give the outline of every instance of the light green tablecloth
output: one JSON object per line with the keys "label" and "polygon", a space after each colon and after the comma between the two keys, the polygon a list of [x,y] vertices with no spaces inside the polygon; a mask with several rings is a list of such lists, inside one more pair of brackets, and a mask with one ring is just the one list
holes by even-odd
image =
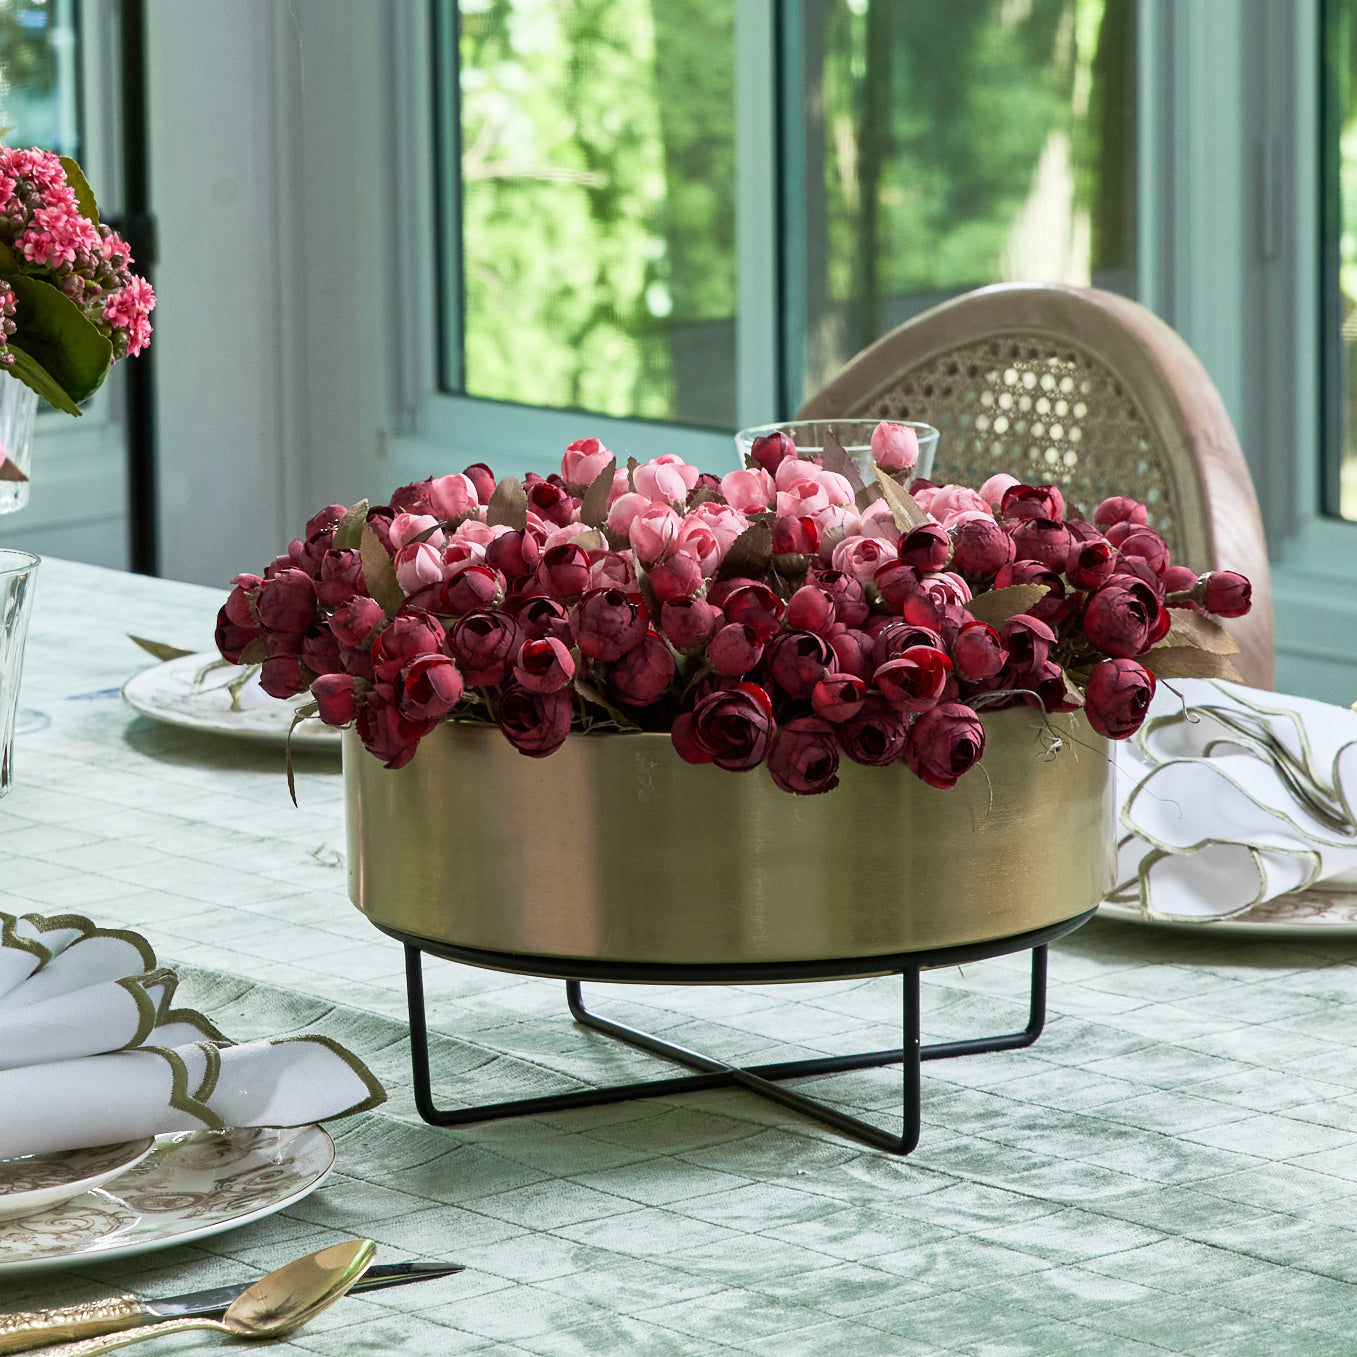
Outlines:
{"label": "light green tablecloth", "polygon": [[[205,1242],[87,1271],[0,1281],[0,1304],[14,1308],[88,1298],[116,1285],[154,1296],[249,1278],[339,1237],[373,1236],[381,1258],[449,1257],[469,1265],[461,1276],[342,1301],[282,1346],[315,1353],[690,1354],[989,1354],[1350,1353],[1357,1302],[1357,943],[1190,936],[1097,922],[1052,949],[1049,1029],[1033,1050],[925,1065],[922,1145],[903,1161],[857,1145],[742,1092],[708,1093],[439,1131],[421,1124],[410,1100],[401,952],[346,901],[338,759],[299,757],[298,810],[289,805],[280,751],[155,725],[107,694],[149,661],[125,633],[208,649],[219,593],[51,560],[41,567],[23,696],[53,717],[50,729],[19,741],[16,788],[0,805],[0,910],[74,911],[144,932],[182,976],[181,994],[236,1038],[313,1028],[359,1050],[392,1094],[385,1108],[335,1126],[340,1168],[323,1189],[291,1210]],[[673,1071],[572,1025],[561,985],[428,962],[436,1082],[444,1102],[476,1102]],[[602,1009],[688,1044],[745,1061],[878,1048],[898,1040],[899,981],[717,989],[590,988]],[[930,973],[924,984],[925,1040],[1010,1030],[1025,1020],[1025,957]],[[886,1069],[825,1079],[812,1090],[885,1118],[898,1114],[898,1072]],[[191,1335],[154,1350],[200,1350]]]}

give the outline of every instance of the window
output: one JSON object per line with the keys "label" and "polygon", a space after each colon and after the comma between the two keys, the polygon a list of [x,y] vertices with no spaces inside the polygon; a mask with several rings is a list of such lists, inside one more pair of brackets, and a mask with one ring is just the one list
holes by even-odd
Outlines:
{"label": "window", "polygon": [[9,145],[34,145],[79,159],[78,48],[73,0],[0,0],[0,51],[5,54],[0,76],[0,126],[9,127],[6,140]]}

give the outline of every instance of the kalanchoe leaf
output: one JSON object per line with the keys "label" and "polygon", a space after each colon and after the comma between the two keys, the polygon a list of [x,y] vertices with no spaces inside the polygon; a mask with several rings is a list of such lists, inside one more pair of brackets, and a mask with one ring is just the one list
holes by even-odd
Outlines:
{"label": "kalanchoe leaf", "polygon": [[98,207],[93,193],[78,163],[70,157],[62,156],[59,159],[69,186],[75,194],[77,205],[82,215],[97,226],[100,222]]}
{"label": "kalanchoe leaf", "polygon": [[29,477],[15,465],[13,461],[6,458],[0,465],[0,481],[19,482],[27,482]]}
{"label": "kalanchoe leaf", "polygon": [[7,278],[11,272],[17,268],[19,261],[11,247],[0,240],[0,273]]}
{"label": "kalanchoe leaf", "polygon": [[827,434],[824,440],[822,455],[822,469],[843,476],[856,494],[865,488],[862,476],[853,460],[839,442],[832,434]]}
{"label": "kalanchoe leaf", "polygon": [[759,580],[766,574],[772,562],[772,533],[767,521],[755,521],[731,545],[716,572],[715,577],[718,581],[738,577]]}
{"label": "kalanchoe leaf", "polygon": [[527,525],[527,494],[517,477],[507,476],[498,481],[487,508],[485,522],[490,526],[505,526],[517,531],[523,531]]}
{"label": "kalanchoe leaf", "polygon": [[929,516],[908,491],[895,482],[887,471],[877,465],[874,469],[876,481],[891,510],[893,519],[902,533],[910,531],[927,521]]}
{"label": "kalanchoe leaf", "polygon": [[[1192,611],[1175,609],[1172,613],[1172,624],[1167,634],[1151,651],[1174,648],[1194,648],[1217,655],[1230,655],[1239,653],[1239,646],[1228,630],[1215,620]],[[1185,677],[1189,675],[1180,674],[1174,676]]]}
{"label": "kalanchoe leaf", "polygon": [[974,597],[963,606],[975,618],[996,627],[1014,616],[1025,614],[1049,592],[1048,585],[1022,584],[986,592]]}
{"label": "kalanchoe leaf", "polygon": [[397,612],[404,601],[404,595],[397,580],[392,559],[387,553],[375,531],[365,523],[360,540],[360,555],[365,583],[369,594],[389,615]]}
{"label": "kalanchoe leaf", "polygon": [[610,495],[617,465],[615,456],[588,486],[581,503],[580,517],[583,522],[597,529],[602,529],[606,523]]}
{"label": "kalanchoe leaf", "polygon": [[15,294],[17,331],[8,341],[16,362],[9,371],[54,406],[70,414],[79,415],[78,405],[100,387],[114,358],[111,343],[84,314],[80,307],[58,288],[37,278],[17,273],[7,279]]}
{"label": "kalanchoe leaf", "polygon": [[1244,681],[1228,654],[1210,652],[1194,645],[1170,646],[1159,644],[1138,658],[1140,663],[1154,674],[1157,679],[1174,678],[1221,678],[1237,682]]}
{"label": "kalanchoe leaf", "polygon": [[369,504],[368,499],[362,499],[347,511],[335,530],[332,542],[333,550],[350,550],[360,547],[362,534],[366,521]]}

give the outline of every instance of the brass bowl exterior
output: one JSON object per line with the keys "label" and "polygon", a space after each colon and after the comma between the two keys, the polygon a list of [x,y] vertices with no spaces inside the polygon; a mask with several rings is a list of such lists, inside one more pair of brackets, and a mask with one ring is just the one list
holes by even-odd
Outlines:
{"label": "brass bowl exterior", "polygon": [[928,787],[902,766],[868,769],[843,760],[838,789],[820,796],[794,796],[778,790],[762,768],[741,775],[681,761],[664,734],[575,735],[544,760],[523,757],[492,727],[444,724],[424,740],[406,768],[390,772],[362,748],[353,729],[344,732],[349,891],[352,901],[378,925],[460,947],[526,956],[680,965],[806,961],[886,955],[969,944],[1039,929],[1091,909],[1113,885],[1115,860],[1114,777],[1107,741],[1093,733],[1081,713],[1048,717],[1063,743],[1057,756],[1046,754],[1050,733],[1039,715],[1024,707],[986,714],[987,746],[982,765],[945,791]]}

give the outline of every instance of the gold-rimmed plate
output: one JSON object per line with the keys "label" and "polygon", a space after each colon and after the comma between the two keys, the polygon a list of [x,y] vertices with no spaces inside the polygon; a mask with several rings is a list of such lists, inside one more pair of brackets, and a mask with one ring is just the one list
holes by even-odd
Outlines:
{"label": "gold-rimmed plate", "polygon": [[47,1210],[84,1193],[102,1186],[139,1163],[154,1150],[154,1138],[147,1137],[138,1140],[38,1155],[29,1155],[0,1159],[0,1222],[22,1218]]}
{"label": "gold-rimmed plate", "polygon": [[1105,902],[1099,906],[1098,918],[1123,922],[1222,934],[1280,938],[1337,939],[1357,937],[1357,886],[1321,886],[1277,897],[1230,918],[1192,920],[1186,919],[1144,918],[1137,906]]}

